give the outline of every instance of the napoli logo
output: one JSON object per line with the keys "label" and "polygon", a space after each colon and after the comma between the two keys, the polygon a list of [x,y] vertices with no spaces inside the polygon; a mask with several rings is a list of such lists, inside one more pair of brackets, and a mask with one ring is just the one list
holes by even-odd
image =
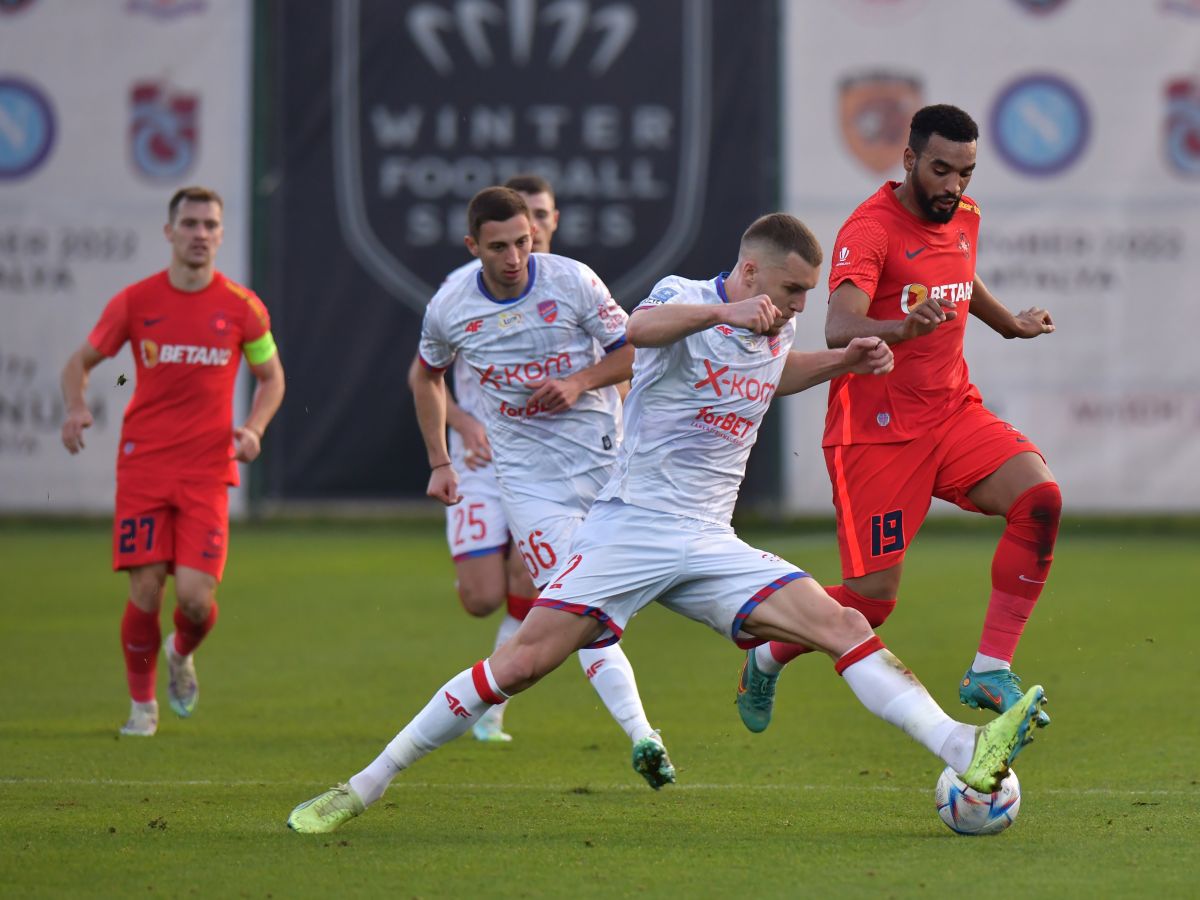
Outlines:
{"label": "napoli logo", "polygon": [[13,78],[0,78],[0,180],[17,179],[27,176],[41,166],[50,154],[55,139],[56,129],[54,112],[45,94],[28,82]]}
{"label": "napoli logo", "polygon": [[1085,149],[1090,133],[1090,122],[1088,109],[1081,95],[1071,84],[1054,75],[1036,74],[1019,79],[1007,86],[994,104],[991,115],[992,129],[1001,157],[1016,170],[1030,176],[1047,176],[1059,173],[1073,165]]}
{"label": "napoli logo", "polygon": [[131,149],[133,165],[137,173],[151,180],[173,181],[181,177],[190,170],[197,156],[198,142],[197,112],[199,101],[195,95],[171,91],[166,84],[146,80],[134,84],[131,93]]}
{"label": "napoli logo", "polygon": [[419,0],[403,3],[342,0],[332,6],[332,150],[338,221],[350,252],[379,285],[400,302],[421,313],[443,274],[461,263],[462,209],[477,191],[526,170],[539,173],[553,184],[563,214],[554,249],[571,257],[581,251],[599,271],[622,273],[610,286],[615,296],[632,296],[680,261],[701,233],[709,161],[714,43],[711,31],[711,0],[657,0],[651,4],[609,0]]}
{"label": "napoli logo", "polygon": [[1195,81],[1181,79],[1170,82],[1166,87],[1167,101],[1167,112],[1165,146],[1167,158],[1172,167],[1180,174],[1191,176],[1200,175],[1200,85]]}
{"label": "napoli logo", "polygon": [[912,116],[922,106],[922,92],[919,80],[905,74],[885,72],[872,72],[844,78],[839,86],[839,106],[842,135],[848,147],[867,168],[879,174],[895,171],[900,166]]}
{"label": "napoli logo", "polygon": [[558,309],[556,300],[550,299],[538,303],[537,308],[538,313],[545,322],[550,323],[555,322],[558,313]]}

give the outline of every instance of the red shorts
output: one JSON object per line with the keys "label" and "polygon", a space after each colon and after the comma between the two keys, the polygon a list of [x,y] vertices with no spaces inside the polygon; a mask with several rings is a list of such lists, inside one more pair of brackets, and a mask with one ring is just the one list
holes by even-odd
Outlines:
{"label": "red shorts", "polygon": [[166,561],[172,574],[177,566],[187,566],[210,574],[221,580],[227,554],[228,514],[228,485],[223,482],[192,482],[145,478],[118,474],[113,539],[113,569],[120,570]]}
{"label": "red shorts", "polygon": [[823,448],[833,489],[843,578],[857,577],[892,567],[900,562],[927,515],[933,496],[970,511],[981,512],[966,496],[976,485],[1012,457],[1025,452],[1041,454],[1037,447],[1022,433],[976,402],[969,402],[925,435],[907,442],[837,446]]}

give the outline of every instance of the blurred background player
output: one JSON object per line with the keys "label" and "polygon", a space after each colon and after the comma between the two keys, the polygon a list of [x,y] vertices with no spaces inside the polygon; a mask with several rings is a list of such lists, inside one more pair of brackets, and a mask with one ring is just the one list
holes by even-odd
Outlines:
{"label": "blurred background player", "polygon": [[[114,570],[128,570],[131,590],[120,629],[132,710],[120,734],[152,737],[157,729],[156,661],[160,643],[169,665],[169,704],[180,717],[191,716],[199,696],[192,653],[216,623],[218,609],[215,596],[227,556],[228,486],[238,484],[237,462],[250,462],[259,457],[263,433],[283,400],[284,376],[265,307],[253,292],[235,283],[213,268],[223,235],[223,203],[215,190],[188,186],[171,196],[164,233],[172,251],[169,268],[122,290],[110,300],[86,341],[68,360],[60,377],[66,408],[61,440],[72,455],[84,448],[83,432],[94,423],[84,397],[91,369],[130,343],[136,370],[136,387],[124,415],[118,456],[113,545]],[[257,382],[250,412],[241,426],[233,427],[233,394],[242,354]],[[167,574],[175,575],[174,631],[162,642],[159,617]]]}
{"label": "blurred background player", "polygon": [[[458,268],[446,279],[427,309],[420,356],[408,373],[433,470],[429,493],[449,505],[448,536],[460,576],[459,590],[469,611],[485,615],[505,600],[504,571],[499,553],[506,548],[510,532],[530,582],[525,594],[515,596],[510,587],[508,613],[497,636],[497,647],[509,638],[529,610],[535,585],[543,584],[569,550],[570,538],[610,470],[621,434],[619,402],[611,385],[628,378],[633,352],[624,342],[625,315],[596,274],[579,262],[550,254],[533,254],[533,217],[521,192],[501,186],[480,192],[470,203],[468,247],[481,263]],[[658,740],[645,715],[631,665],[620,647],[581,651],[579,663],[606,707],[633,742]],[[465,436],[449,445],[462,447],[463,482],[479,501],[459,488],[458,467],[445,441],[443,362],[455,364],[460,403],[466,398]],[[492,534],[491,547],[464,562],[454,547],[460,521],[469,536]],[[476,738],[506,741],[497,720],[475,723]],[[464,594],[461,572],[490,574],[478,594]],[[552,198],[544,180],[531,183],[540,199]],[[494,469],[483,473],[473,466],[494,456]],[[485,571],[479,560],[493,563]]]}
{"label": "blurred background player", "polygon": [[[1023,696],[1010,664],[1026,623],[1048,578],[1061,514],[1061,493],[1038,448],[1026,436],[985,408],[962,354],[967,310],[1005,338],[1032,338],[1055,330],[1049,312],[1035,307],[1013,314],[988,291],[975,270],[981,210],[964,192],[975,170],[978,127],[967,113],[951,105],[925,106],[914,115],[904,156],[905,182],[888,182],[854,211],[837,234],[825,334],[829,347],[843,347],[856,337],[873,336],[887,341],[895,349],[895,371],[880,380],[847,375],[832,380],[823,443],[836,512],[844,584],[827,589],[839,602],[862,612],[874,627],[881,625],[896,606],[904,555],[921,526],[934,496],[970,511],[1005,516],[1007,524],[994,555],[991,570],[992,586],[978,651],[960,683],[961,703],[1002,712]],[[749,653],[738,685],[738,709],[748,729],[761,732],[768,725],[780,666],[805,650],[772,644]],[[1050,717],[1039,711],[1038,726],[1047,726]]]}
{"label": "blurred background player", "polygon": [[[456,587],[463,607],[471,616],[487,617],[504,605],[507,610],[498,628],[494,647],[498,647],[513,634],[537,595],[535,589],[519,553],[511,541],[492,460],[492,451],[479,407],[482,397],[476,377],[472,376],[461,357],[452,365],[452,391],[446,391],[446,411],[451,459],[460,475],[461,502],[446,508],[447,540],[455,567]],[[549,181],[535,174],[519,174],[504,184],[524,196],[533,222],[532,251],[547,254],[560,217]],[[503,729],[504,705],[497,705],[472,726],[473,735],[480,741],[506,742],[512,739]],[[479,260],[474,260],[448,276],[452,279],[460,270],[479,270]],[[414,358],[408,379],[411,384],[420,360]]]}
{"label": "blurred background player", "polygon": [[[328,833],[365,811],[399,772],[466,730],[469,718],[543,678],[579,647],[615,642],[638,610],[656,601],[740,644],[771,638],[799,641],[827,653],[863,706],[929,748],[976,790],[991,792],[1026,740],[1043,691],[1036,685],[1010,712],[981,729],[952,720],[937,705],[916,678],[882,644],[859,611],[839,606],[807,573],[740,540],[729,523],[759,426],[774,394],[791,394],[850,371],[868,378],[890,371],[894,356],[878,337],[853,339],[843,348],[812,353],[791,352],[797,314],[817,281],[822,252],[811,232],[794,217],[775,213],[756,220],[744,233],[734,271],[704,282],[677,277],[664,278],[634,313],[627,334],[638,349],[633,384],[626,409],[629,433],[611,477],[575,535],[573,549],[511,641],[446,683],[370,765],[343,784],[295,807],[287,824],[301,833]],[[665,757],[646,756],[647,780]]]}

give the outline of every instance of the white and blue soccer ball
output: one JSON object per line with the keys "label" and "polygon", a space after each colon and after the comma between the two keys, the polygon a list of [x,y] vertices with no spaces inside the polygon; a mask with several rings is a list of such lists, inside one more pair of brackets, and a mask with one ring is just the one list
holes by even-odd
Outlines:
{"label": "white and blue soccer ball", "polygon": [[937,810],[940,817],[951,830],[963,835],[990,835],[1002,832],[1015,821],[1020,807],[1021,796],[1019,782],[1015,771],[1011,769],[996,791],[990,794],[977,791],[966,785],[950,767],[946,767],[939,777],[935,792]]}

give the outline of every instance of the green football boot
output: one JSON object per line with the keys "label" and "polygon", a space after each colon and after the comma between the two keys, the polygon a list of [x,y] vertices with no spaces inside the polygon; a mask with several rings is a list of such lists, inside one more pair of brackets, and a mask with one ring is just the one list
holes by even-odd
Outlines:
{"label": "green football boot", "polygon": [[[1022,680],[1008,669],[1001,669],[978,672],[969,668],[960,683],[959,695],[961,703],[976,709],[986,709],[1001,713],[1005,712],[1022,698],[1023,692],[1019,685]],[[1050,717],[1040,708],[1035,723],[1039,728],[1046,727],[1050,722]]]}
{"label": "green football boot", "polygon": [[287,826],[296,832],[310,834],[328,833],[334,831],[347,821],[362,814],[365,808],[362,800],[348,784],[341,784],[295,807],[287,819]]}
{"label": "green football boot", "polygon": [[198,683],[192,655],[180,656],[175,649],[175,635],[173,631],[164,641],[163,652],[168,665],[169,680],[168,685],[168,698],[171,709],[181,718],[191,717],[198,700]]}
{"label": "green football boot", "polygon": [[770,724],[779,674],[768,674],[761,671],[756,664],[755,651],[752,647],[747,653],[746,658],[741,669],[737,688],[736,703],[739,714],[746,728],[753,733],[762,733]]}
{"label": "green football boot", "polygon": [[1000,782],[1006,775],[1012,762],[1024,746],[1032,740],[1030,733],[1037,713],[1044,698],[1044,689],[1039,685],[1033,687],[1005,712],[991,722],[977,729],[974,753],[968,769],[959,776],[970,787],[983,793],[993,793],[998,787]]}
{"label": "green football boot", "polygon": [[650,736],[637,741],[633,746],[632,763],[634,770],[644,778],[653,790],[659,790],[663,785],[676,783],[675,769],[670,760],[666,749],[657,731]]}

